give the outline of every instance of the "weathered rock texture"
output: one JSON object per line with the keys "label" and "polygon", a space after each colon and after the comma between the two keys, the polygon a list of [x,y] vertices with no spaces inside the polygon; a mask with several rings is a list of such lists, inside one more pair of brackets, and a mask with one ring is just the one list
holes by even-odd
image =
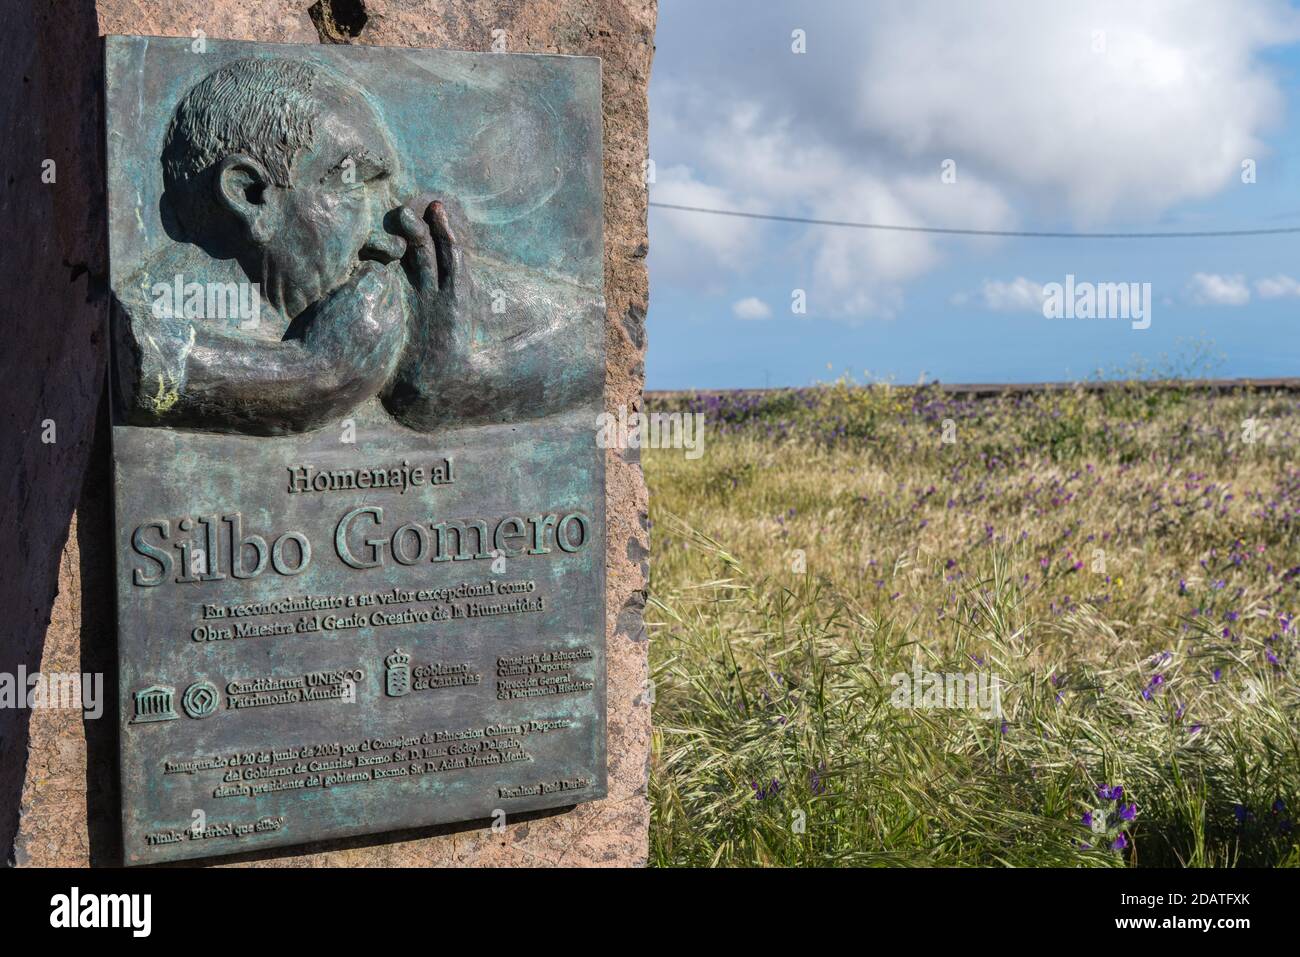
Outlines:
{"label": "weathered rock texture", "polygon": [[[136,34],[298,42],[343,42],[488,50],[499,29],[510,51],[594,55],[603,58],[608,408],[640,409],[643,384],[647,277],[646,195],[642,183],[656,0],[294,0],[35,0],[10,4],[0,43],[0,211],[6,235],[0,269],[0,313],[6,325],[0,466],[7,504],[0,516],[0,605],[7,623],[0,641],[0,671],[103,672],[107,700],[116,701],[111,523],[105,404],[107,273],[101,102],[103,34]],[[458,865],[642,865],[647,855],[648,805],[646,791],[650,730],[643,609],[647,570],[646,491],[637,457],[610,451],[608,463],[608,706],[609,798],[565,812],[520,818],[498,834],[483,826],[430,829],[254,854],[231,860],[267,866]],[[114,711],[93,722],[74,711],[0,709],[0,855],[24,866],[119,863]],[[41,182],[47,158],[54,160],[54,183]]]}

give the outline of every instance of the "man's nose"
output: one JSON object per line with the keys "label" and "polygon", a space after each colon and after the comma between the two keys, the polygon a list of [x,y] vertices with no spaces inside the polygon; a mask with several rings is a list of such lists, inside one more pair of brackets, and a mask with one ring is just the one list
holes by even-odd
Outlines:
{"label": "man's nose", "polygon": [[377,260],[384,263],[400,260],[406,251],[406,241],[380,228],[372,231],[361,251],[360,258]]}

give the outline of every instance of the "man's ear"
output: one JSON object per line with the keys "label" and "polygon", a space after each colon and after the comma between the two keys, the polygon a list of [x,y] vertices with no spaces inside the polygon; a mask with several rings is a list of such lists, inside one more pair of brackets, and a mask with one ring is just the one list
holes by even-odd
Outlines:
{"label": "man's ear", "polygon": [[218,163],[215,179],[216,202],[242,223],[254,242],[265,242],[278,228],[279,209],[272,195],[274,186],[262,165],[256,160],[244,154],[231,154]]}

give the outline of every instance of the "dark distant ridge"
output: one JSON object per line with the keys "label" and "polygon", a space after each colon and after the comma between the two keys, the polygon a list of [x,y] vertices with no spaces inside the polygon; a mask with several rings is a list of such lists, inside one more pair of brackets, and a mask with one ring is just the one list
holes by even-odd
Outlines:
{"label": "dark distant ridge", "polygon": [[[894,388],[909,390],[920,388],[935,388],[944,393],[977,397],[992,397],[1002,395],[1016,395],[1058,391],[1104,392],[1114,389],[1138,386],[1146,388],[1178,388],[1215,393],[1228,393],[1242,391],[1275,392],[1300,392],[1300,377],[1276,378],[1125,380],[1108,380],[1072,382],[1006,383],[970,383],[956,384],[929,382],[919,386],[915,384],[894,384]],[[702,393],[776,393],[817,386],[787,387],[715,389],[646,390],[647,397],[661,398]]]}

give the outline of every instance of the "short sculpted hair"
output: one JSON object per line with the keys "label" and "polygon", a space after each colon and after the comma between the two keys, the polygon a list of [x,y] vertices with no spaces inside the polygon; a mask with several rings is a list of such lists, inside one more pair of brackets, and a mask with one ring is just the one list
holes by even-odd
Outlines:
{"label": "short sculpted hair", "polygon": [[300,151],[310,147],[314,138],[314,118],[321,110],[315,92],[324,78],[318,68],[306,62],[281,58],[253,57],[237,60],[211,73],[186,93],[178,107],[166,135],[162,156],[164,185],[187,231],[196,214],[204,215],[211,191],[205,187],[214,166],[228,156],[241,152],[260,162],[275,185],[288,189],[292,164]]}

